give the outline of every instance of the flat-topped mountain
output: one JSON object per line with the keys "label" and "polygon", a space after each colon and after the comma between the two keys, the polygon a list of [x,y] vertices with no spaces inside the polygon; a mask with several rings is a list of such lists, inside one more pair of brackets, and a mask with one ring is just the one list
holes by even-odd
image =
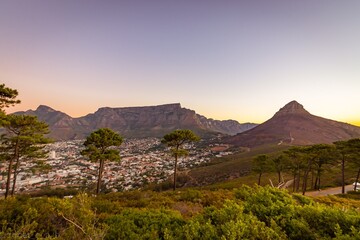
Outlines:
{"label": "flat-topped mountain", "polygon": [[211,136],[219,133],[223,134],[232,135],[248,130],[257,125],[250,123],[241,124],[233,120],[220,121],[207,118],[198,114],[194,111],[182,107],[178,102],[174,104],[170,104],[155,106],[114,108],[106,107],[98,109],[96,112],[79,118],[73,118],[66,114],[43,105],[39,106],[35,111],[31,110],[24,112],[18,112],[15,114],[22,114],[35,115],[41,120],[46,122],[49,126],[51,131],[50,137],[59,140],[80,139],[85,138],[88,134],[97,129],[106,127],[114,130],[126,137],[160,137],[169,132],[176,129],[190,129],[202,136]]}
{"label": "flat-topped mountain", "polygon": [[292,101],[279,110],[272,118],[252,129],[248,131],[240,133],[235,136],[229,138],[229,142],[235,145],[247,147],[252,147],[267,144],[277,144],[306,145],[322,143],[331,143],[335,141],[344,140],[360,137],[360,127],[315,116],[306,111],[302,105],[295,101]]}

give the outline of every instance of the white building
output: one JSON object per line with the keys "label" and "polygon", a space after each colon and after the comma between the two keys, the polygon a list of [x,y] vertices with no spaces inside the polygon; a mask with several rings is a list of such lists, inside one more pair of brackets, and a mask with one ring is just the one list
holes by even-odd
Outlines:
{"label": "white building", "polygon": [[49,154],[49,158],[52,159],[56,159],[56,153],[53,149],[53,151],[50,151]]}

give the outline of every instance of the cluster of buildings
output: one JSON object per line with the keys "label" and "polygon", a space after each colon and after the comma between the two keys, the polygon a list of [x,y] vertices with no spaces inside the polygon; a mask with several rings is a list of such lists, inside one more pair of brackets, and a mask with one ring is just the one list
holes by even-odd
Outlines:
{"label": "cluster of buildings", "polygon": [[[98,174],[98,163],[91,162],[80,154],[83,149],[83,140],[74,140],[53,143],[45,147],[49,154],[48,158],[43,160],[42,168],[39,168],[34,161],[22,161],[18,175],[16,185],[16,191],[31,191],[48,186],[51,187],[63,187],[70,186],[77,187],[90,186],[95,186]],[[145,139],[130,139],[125,141],[119,149],[121,158],[120,162],[106,162],[104,169],[102,180],[107,189],[111,191],[128,190],[134,188],[139,188],[145,184],[153,182],[158,183],[168,179],[173,174],[174,166],[174,158],[169,154],[169,150],[162,144],[158,138],[147,138]],[[189,144],[184,147],[189,151],[189,155],[178,160],[178,169],[185,170],[208,162],[214,157],[219,157],[225,155],[232,154],[227,148],[221,147],[222,151],[214,150],[220,148],[211,145],[199,144],[206,147],[200,147],[197,145]],[[0,194],[4,193],[5,187],[7,164],[3,162],[0,166]]]}

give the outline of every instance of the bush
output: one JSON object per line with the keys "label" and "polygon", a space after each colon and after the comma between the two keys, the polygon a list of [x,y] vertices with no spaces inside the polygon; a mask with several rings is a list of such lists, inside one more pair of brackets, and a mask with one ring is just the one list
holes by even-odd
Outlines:
{"label": "bush", "polygon": [[221,208],[209,207],[205,209],[204,214],[197,216],[184,227],[185,239],[285,239],[286,236],[275,228],[275,230],[266,226],[266,224],[260,221],[254,216],[250,214],[243,213],[244,207],[233,201],[228,200]]}
{"label": "bush", "polygon": [[165,239],[165,235],[167,239],[171,238],[175,238],[181,235],[181,229],[185,222],[182,218],[180,214],[176,212],[168,210],[150,210],[146,209],[142,210],[136,209],[127,209],[120,214],[115,215],[110,217],[105,221],[110,227],[105,239]]}
{"label": "bush", "polygon": [[46,197],[32,198],[25,196],[0,200],[0,238],[7,239],[34,239],[38,238],[73,239],[123,239],[331,239],[360,239],[360,206],[359,201],[351,197],[336,196],[322,197],[314,199],[295,194],[291,195],[285,191],[269,187],[253,187],[244,186],[233,191],[227,190],[214,191],[190,189],[160,193],[148,191],[134,191],[122,193],[111,193],[92,197],[82,193],[71,199],[62,199],[55,197]]}

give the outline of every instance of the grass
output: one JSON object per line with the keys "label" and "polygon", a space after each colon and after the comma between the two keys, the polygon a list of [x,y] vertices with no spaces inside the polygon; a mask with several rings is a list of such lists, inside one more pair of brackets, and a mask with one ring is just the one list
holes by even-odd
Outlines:
{"label": "grass", "polygon": [[[193,169],[189,173],[190,178],[193,186],[202,186],[198,188],[211,190],[222,189],[232,189],[237,188],[243,185],[248,185],[252,186],[258,182],[258,175],[251,172],[251,163],[253,158],[257,155],[262,154],[266,154],[270,156],[274,156],[281,153],[285,150],[289,148],[289,146],[268,145],[256,148],[229,156],[215,159],[208,165]],[[321,176],[321,189],[332,187],[341,186],[341,165],[330,166]],[[357,168],[352,167],[349,163],[345,167],[345,184],[350,184],[354,182],[357,171]],[[278,177],[276,173],[264,173],[261,180],[261,186],[270,185],[270,178],[275,186],[278,181]],[[283,177],[285,181],[292,179],[292,175],[288,173],[283,173]],[[312,185],[312,179],[310,174],[308,182],[309,191]],[[290,186],[288,190],[292,191],[292,186]]]}
{"label": "grass", "polygon": [[246,176],[250,174],[251,170],[251,164],[253,157],[260,154],[264,154],[273,155],[280,154],[281,151],[286,150],[289,146],[268,145],[256,148],[247,151],[216,159],[215,159],[209,164],[205,166],[200,167],[193,169],[189,172],[190,177],[196,181],[195,185],[204,185],[211,184],[217,182]]}

